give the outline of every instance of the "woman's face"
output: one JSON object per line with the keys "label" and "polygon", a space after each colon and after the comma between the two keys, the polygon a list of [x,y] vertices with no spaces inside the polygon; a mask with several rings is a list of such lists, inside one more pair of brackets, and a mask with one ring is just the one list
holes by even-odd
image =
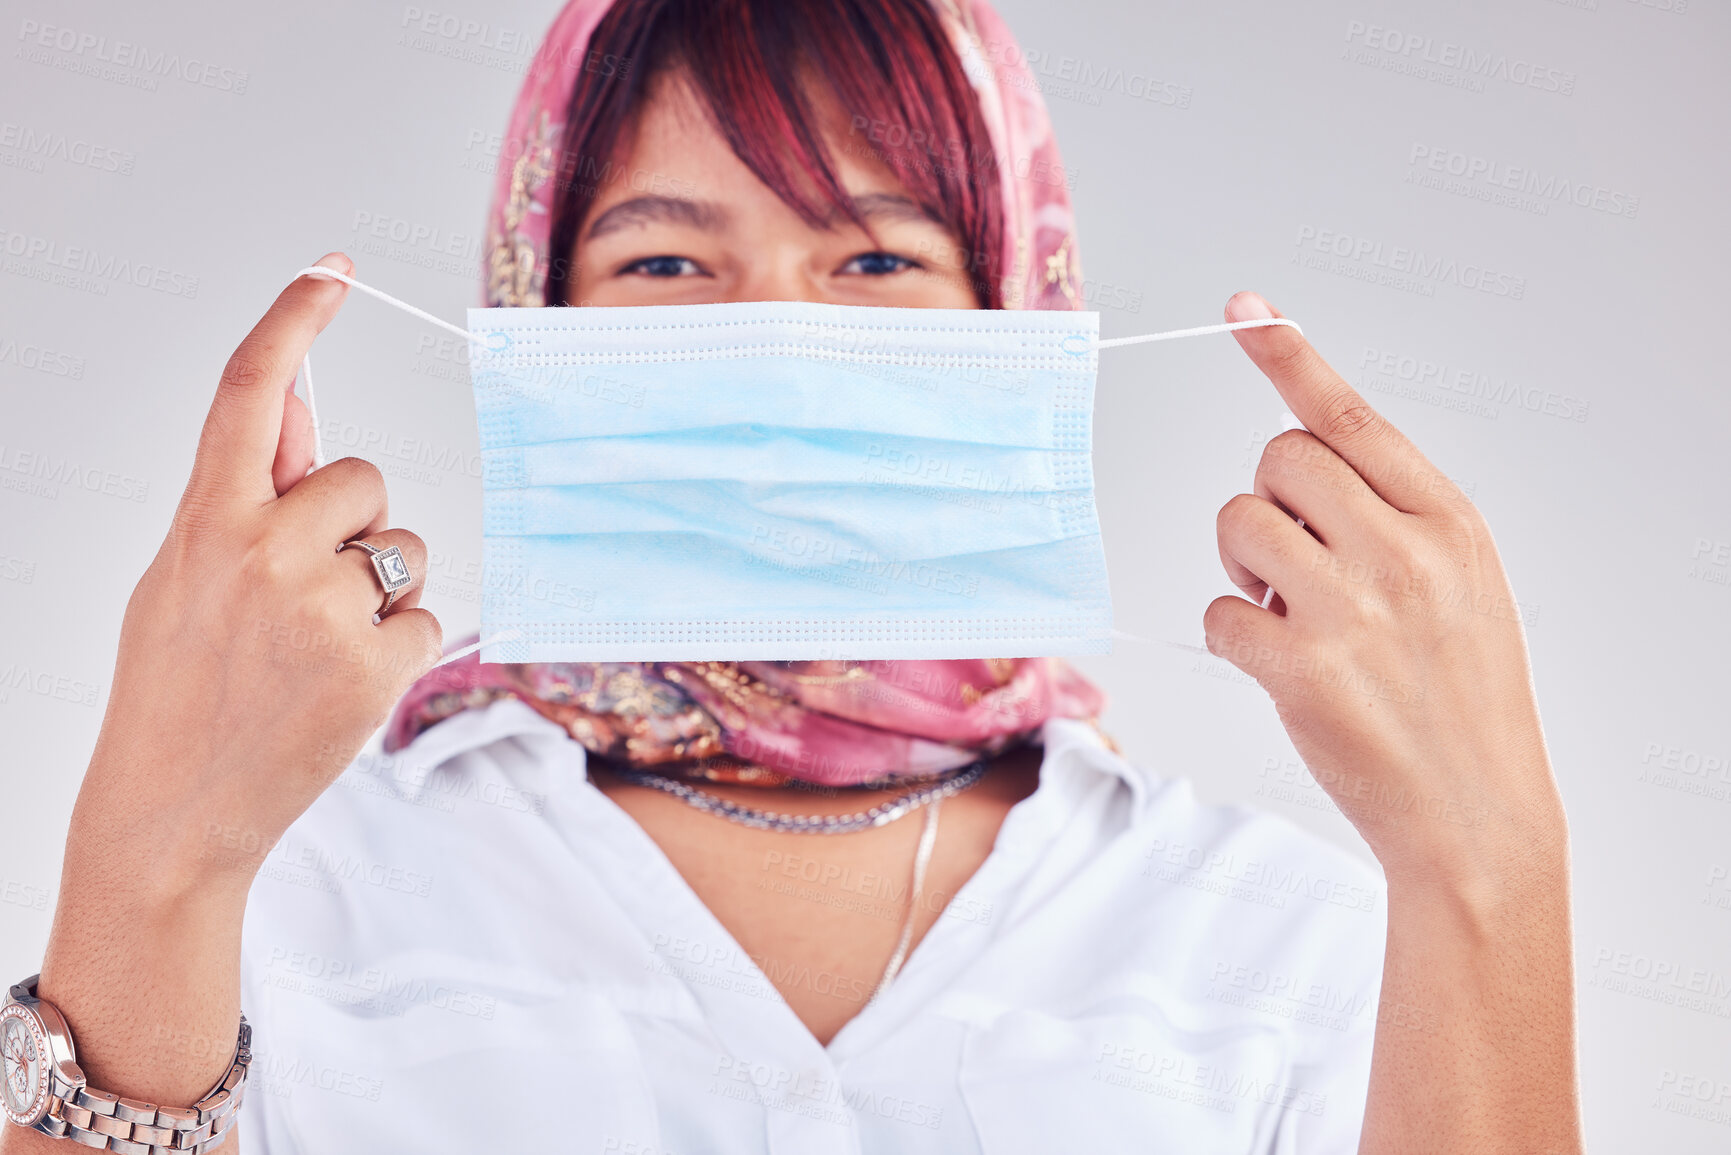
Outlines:
{"label": "woman's face", "polygon": [[877,243],[839,214],[827,227],[813,228],[763,184],[733,153],[678,72],[661,77],[614,161],[616,177],[602,188],[582,224],[570,259],[575,272],[566,295],[573,304],[602,306],[784,300],[887,306],[975,308],[979,301],[965,274],[956,268],[962,240],[910,200],[888,167],[861,149],[848,149],[847,119],[830,106],[828,145],[841,182],[877,235]]}

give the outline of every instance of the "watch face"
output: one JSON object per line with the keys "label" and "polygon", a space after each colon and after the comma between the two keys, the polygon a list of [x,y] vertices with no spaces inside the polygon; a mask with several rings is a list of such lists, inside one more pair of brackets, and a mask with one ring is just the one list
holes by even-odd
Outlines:
{"label": "watch face", "polygon": [[49,1089],[48,1045],[46,1035],[35,1015],[22,1005],[14,1003],[0,1009],[0,1061],[3,1065],[0,1087],[0,1103],[11,1122],[30,1127],[41,1118],[47,1108]]}

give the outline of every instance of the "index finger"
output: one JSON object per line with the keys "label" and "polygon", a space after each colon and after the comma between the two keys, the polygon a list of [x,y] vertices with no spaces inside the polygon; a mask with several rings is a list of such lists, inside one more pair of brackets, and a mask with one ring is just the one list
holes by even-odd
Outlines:
{"label": "index finger", "polygon": [[[326,277],[299,276],[280,295],[227,361],[202,430],[188,488],[210,497],[230,497],[261,505],[277,495],[272,473],[283,428],[286,394],[293,386],[296,370],[317,335],[337,313],[347,293],[347,286]],[[331,253],[317,263],[347,275],[353,264],[342,253]]]}
{"label": "index finger", "polygon": [[[1435,510],[1463,498],[1459,491],[1400,431],[1384,418],[1324,360],[1298,331],[1284,325],[1234,331],[1234,336],[1259,369],[1263,371],[1305,428],[1331,448],[1388,504],[1404,512],[1419,513]],[[1229,300],[1225,313],[1229,322],[1282,316],[1257,294],[1242,291]]]}

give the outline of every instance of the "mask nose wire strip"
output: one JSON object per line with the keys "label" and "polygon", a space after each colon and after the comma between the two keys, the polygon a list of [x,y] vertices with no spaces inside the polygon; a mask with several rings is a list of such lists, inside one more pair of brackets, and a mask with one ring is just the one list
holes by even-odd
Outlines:
{"label": "mask nose wire strip", "polygon": [[[1258,327],[1290,326],[1302,334],[1302,328],[1294,321],[1284,318],[1263,318],[1124,337],[1094,340],[1091,345],[1095,350],[1208,335]],[[444,320],[428,312],[334,270],[319,266],[311,266],[298,271],[294,277],[319,276],[340,281],[377,299],[466,340],[479,339],[480,335]],[[326,464],[318,422],[309,354],[303,358],[302,374],[306,389],[306,400],[313,429],[313,468],[319,468]],[[460,659],[491,643],[516,637],[518,631],[512,630],[494,635],[444,656],[436,666]],[[1137,641],[1146,640],[1114,629],[1114,635]],[[1270,586],[1261,604],[1266,608],[1274,592]]]}

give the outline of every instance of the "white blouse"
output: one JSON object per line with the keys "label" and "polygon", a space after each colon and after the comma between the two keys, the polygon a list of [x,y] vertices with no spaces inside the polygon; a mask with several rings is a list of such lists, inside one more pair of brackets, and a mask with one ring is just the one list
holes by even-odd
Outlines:
{"label": "white blouse", "polygon": [[[1010,810],[991,853],[914,950],[894,984],[822,1046],[639,826],[586,778],[584,748],[524,704],[508,698],[439,723],[395,756],[362,755],[273,848],[249,899],[243,938],[243,1007],[254,1027],[255,1054],[239,1132],[247,1153],[611,1151],[622,1155],[1099,1152],[1355,1153],[1367,1089],[1385,933],[1385,888],[1374,869],[1274,816],[1196,802],[1186,781],[1161,779],[1110,752],[1086,722],[1048,721],[1037,790]],[[835,976],[796,975],[821,991]]]}

